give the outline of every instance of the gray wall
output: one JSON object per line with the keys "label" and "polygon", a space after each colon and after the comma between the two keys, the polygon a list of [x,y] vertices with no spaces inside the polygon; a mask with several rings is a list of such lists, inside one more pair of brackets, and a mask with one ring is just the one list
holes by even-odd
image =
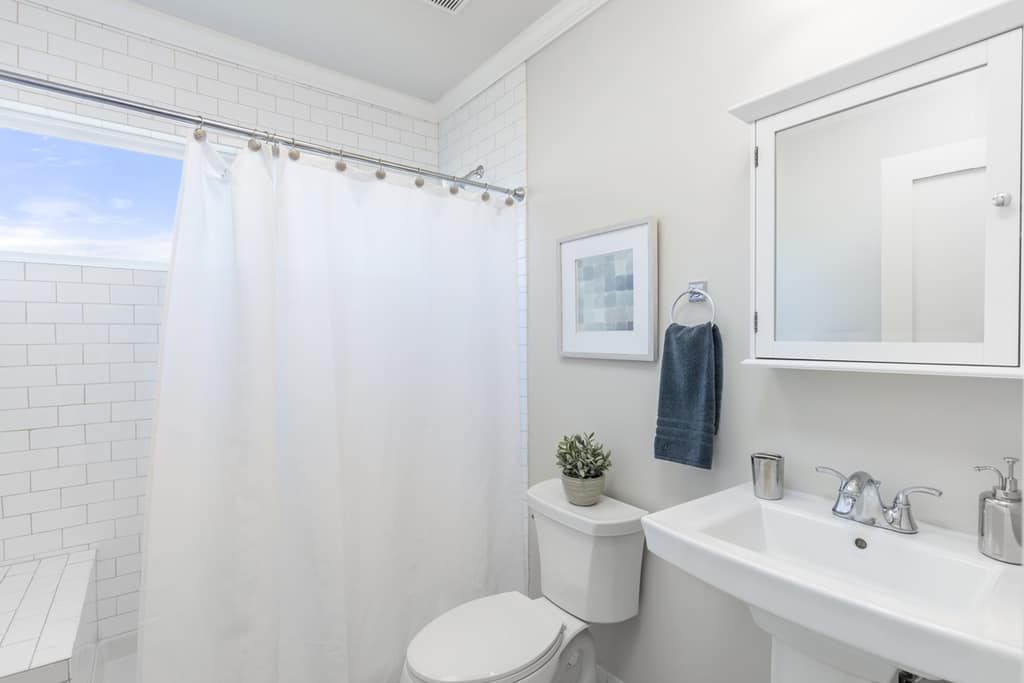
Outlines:
{"label": "gray wall", "polygon": [[[749,344],[749,129],[726,112],[732,105],[867,53],[986,4],[964,0],[867,1],[847,4],[810,0],[721,0],[701,3],[672,0],[614,0],[528,62],[529,256],[529,464],[532,483],[555,476],[554,445],[563,433],[594,429],[615,454],[609,494],[654,511],[748,480],[748,453],[768,449],[786,454],[788,486],[828,497],[835,482],[812,471],[819,462],[843,470],[866,469],[885,482],[887,495],[905,484],[931,484],[947,491],[943,499],[922,498],[916,503],[919,519],[967,532],[974,529],[976,494],[991,482],[968,468],[1021,452],[1021,386],[1015,381],[772,370],[740,367]],[[658,364],[559,359],[556,238],[651,214],[660,218],[661,320],[666,325],[670,303],[690,279],[708,279],[719,308],[719,321],[725,343],[725,396],[714,470],[707,472],[653,460],[651,448],[657,401]],[[602,666],[628,683],[727,683],[768,681],[769,639],[754,626],[744,606],[649,555],[645,559],[641,616],[622,625],[595,627]],[[693,306],[678,319],[696,321],[703,312]]]}

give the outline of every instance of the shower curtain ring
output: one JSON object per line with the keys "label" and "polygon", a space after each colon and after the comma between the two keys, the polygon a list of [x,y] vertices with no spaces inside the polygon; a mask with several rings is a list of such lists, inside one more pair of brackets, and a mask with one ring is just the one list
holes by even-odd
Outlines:
{"label": "shower curtain ring", "polygon": [[384,180],[386,177],[386,173],[383,167],[383,158],[378,158],[379,167],[375,174],[378,180]]}
{"label": "shower curtain ring", "polygon": [[336,170],[340,172],[344,172],[347,168],[347,164],[344,160],[344,156],[343,149],[339,147],[339,158],[335,165]]}
{"label": "shower curtain ring", "polygon": [[514,206],[515,202],[515,201],[511,192],[509,192],[506,198],[505,203],[506,206],[510,207]]}
{"label": "shower curtain ring", "polygon": [[292,138],[291,148],[289,152],[289,157],[292,161],[296,161],[300,158],[300,154],[299,150],[295,147],[295,137]]}
{"label": "shower curtain ring", "polygon": [[491,196],[489,192],[489,185],[485,183],[483,192],[481,195],[481,199],[483,202],[487,202],[490,200]]}
{"label": "shower curtain ring", "polygon": [[259,140],[256,139],[257,131],[255,127],[247,144],[249,150],[256,152],[260,150],[262,146]]}
{"label": "shower curtain ring", "polygon": [[425,185],[425,180],[422,175],[422,169],[416,168],[417,175],[414,181],[416,188],[421,188]]}
{"label": "shower curtain ring", "polygon": [[204,129],[204,117],[200,115],[200,119],[197,128],[194,130],[193,135],[195,140],[201,142],[206,139],[206,132]]}

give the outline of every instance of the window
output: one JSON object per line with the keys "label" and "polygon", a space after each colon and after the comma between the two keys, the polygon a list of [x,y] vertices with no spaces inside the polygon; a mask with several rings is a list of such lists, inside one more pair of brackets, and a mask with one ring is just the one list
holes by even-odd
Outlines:
{"label": "window", "polygon": [[3,151],[3,160],[0,164],[0,252],[35,254],[79,260],[111,260],[142,263],[165,264],[170,260],[173,227],[182,162],[175,158],[0,127],[0,147]]}

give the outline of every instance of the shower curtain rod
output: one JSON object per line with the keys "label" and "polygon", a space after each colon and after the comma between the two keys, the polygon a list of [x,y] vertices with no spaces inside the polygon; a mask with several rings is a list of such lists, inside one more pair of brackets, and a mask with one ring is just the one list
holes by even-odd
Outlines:
{"label": "shower curtain rod", "polygon": [[389,160],[282,137],[274,133],[248,128],[227,122],[214,120],[176,110],[149,104],[68,85],[61,84],[0,68],[0,80],[23,86],[141,113],[220,132],[248,137],[289,146],[299,150],[332,158],[342,158],[404,173],[421,175],[507,195],[519,201],[525,200],[526,192],[524,187],[510,188],[492,185],[477,180],[437,172]]}

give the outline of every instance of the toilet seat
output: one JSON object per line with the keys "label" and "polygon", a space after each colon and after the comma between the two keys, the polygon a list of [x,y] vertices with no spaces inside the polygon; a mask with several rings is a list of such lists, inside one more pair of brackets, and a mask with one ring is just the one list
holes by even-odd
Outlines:
{"label": "toilet seat", "polygon": [[495,683],[520,680],[544,666],[559,650],[563,642],[565,624],[555,611],[546,608],[518,592],[510,592],[485,597],[458,606],[438,617],[419,632],[409,645],[406,662],[409,673],[424,683]]}

